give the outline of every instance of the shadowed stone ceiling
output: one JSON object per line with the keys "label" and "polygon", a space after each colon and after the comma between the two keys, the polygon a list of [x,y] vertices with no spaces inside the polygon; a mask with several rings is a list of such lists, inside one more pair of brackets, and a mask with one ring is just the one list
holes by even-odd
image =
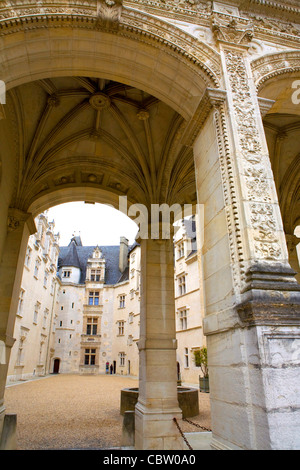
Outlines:
{"label": "shadowed stone ceiling", "polygon": [[56,189],[86,187],[105,189],[119,195],[127,195],[131,202],[146,204],[157,203],[196,203],[195,179],[193,157],[191,149],[180,144],[180,136],[184,120],[178,113],[156,98],[136,88],[107,80],[82,77],[63,77],[36,81],[15,88],[8,93],[10,104],[7,117],[18,124],[14,126],[15,138],[18,142],[19,179],[15,196],[16,206],[26,211],[32,202],[42,196],[53,193]]}

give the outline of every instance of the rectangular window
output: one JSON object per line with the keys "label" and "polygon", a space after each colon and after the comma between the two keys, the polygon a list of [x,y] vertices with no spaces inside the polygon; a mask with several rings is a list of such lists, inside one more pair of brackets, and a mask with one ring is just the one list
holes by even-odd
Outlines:
{"label": "rectangular window", "polygon": [[87,365],[95,365],[96,351],[96,349],[85,349],[84,364]]}
{"label": "rectangular window", "polygon": [[178,277],[178,291],[179,295],[182,295],[186,293],[186,279],[185,275],[182,275]]}
{"label": "rectangular window", "polygon": [[125,366],[125,354],[126,353],[122,352],[119,354],[120,360],[120,365],[121,367]]}
{"label": "rectangular window", "polygon": [[71,270],[66,270],[64,271],[63,272],[63,277],[65,278],[69,278],[71,274]]}
{"label": "rectangular window", "polygon": [[125,321],[121,320],[122,321],[118,321],[118,334],[119,336],[123,336],[124,334],[124,327]]}
{"label": "rectangular window", "polygon": [[184,242],[182,242],[178,244],[177,251],[177,259],[178,259],[184,256]]}
{"label": "rectangular window", "polygon": [[119,308],[124,308],[125,306],[125,295],[120,295],[119,298]]}
{"label": "rectangular window", "polygon": [[24,303],[24,298],[25,292],[22,288],[20,291],[19,298],[18,308],[17,315],[22,316],[23,309]]}
{"label": "rectangular window", "polygon": [[90,280],[95,282],[99,282],[101,277],[101,270],[99,269],[92,269],[91,272]]}
{"label": "rectangular window", "polygon": [[188,348],[185,348],[185,367],[188,368],[189,366],[189,359]]}
{"label": "rectangular window", "polygon": [[43,325],[43,328],[46,328],[47,324],[47,321],[49,313],[49,309],[46,308],[44,311],[43,323],[42,327]]}
{"label": "rectangular window", "polygon": [[35,305],[34,313],[33,322],[33,323],[37,324],[38,322],[38,316],[39,310],[41,305],[40,302],[37,302]]}
{"label": "rectangular window", "polygon": [[185,309],[179,311],[180,327],[182,330],[187,329],[187,310]]}
{"label": "rectangular window", "polygon": [[88,304],[91,305],[99,305],[99,291],[90,291],[89,294],[89,299]]}
{"label": "rectangular window", "polygon": [[47,288],[48,277],[49,273],[46,271],[45,270],[44,279],[44,287]]}
{"label": "rectangular window", "polygon": [[96,335],[97,333],[98,322],[98,318],[94,318],[91,317],[87,318],[87,325],[86,334],[89,335]]}
{"label": "rectangular window", "polygon": [[25,260],[25,266],[29,268],[31,259],[31,255],[32,249],[28,246],[27,248]]}
{"label": "rectangular window", "polygon": [[50,294],[53,295],[54,295],[55,285],[55,281],[56,280],[52,279],[51,284],[51,289]]}
{"label": "rectangular window", "polygon": [[37,258],[34,270],[34,276],[37,280],[38,277],[39,269],[41,261],[38,259]]}

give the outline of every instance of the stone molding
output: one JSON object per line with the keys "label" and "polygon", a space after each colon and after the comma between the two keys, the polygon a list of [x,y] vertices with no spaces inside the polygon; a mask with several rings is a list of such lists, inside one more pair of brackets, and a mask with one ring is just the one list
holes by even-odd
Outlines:
{"label": "stone molding", "polygon": [[248,20],[243,18],[232,18],[222,14],[213,12],[211,19],[211,27],[214,34],[216,38],[219,42],[227,43],[239,45],[248,45],[252,40],[254,36],[254,27],[252,23]]}
{"label": "stone molding", "polygon": [[185,145],[192,147],[208,116],[213,108],[218,108],[221,104],[225,102],[227,96],[227,92],[223,90],[217,89],[207,88],[204,93],[202,97],[195,113],[193,117],[190,121],[186,126],[182,137],[181,142]]}
{"label": "stone molding", "polygon": [[30,235],[35,233],[37,229],[33,218],[31,214],[22,211],[16,208],[9,208],[7,222],[7,226],[8,232],[12,232],[27,224],[30,234]]}
{"label": "stone molding", "polygon": [[289,51],[272,54],[268,54],[251,62],[252,71],[256,87],[258,91],[260,90],[267,81],[275,77],[283,74],[287,74],[300,71],[300,51]]}
{"label": "stone molding", "polygon": [[209,46],[196,39],[187,33],[163,20],[143,12],[122,6],[121,1],[116,2],[108,0],[99,2],[90,0],[87,5],[80,2],[76,8],[65,1],[61,1],[59,6],[53,7],[51,0],[45,0],[42,7],[26,8],[20,3],[16,9],[4,8],[0,11],[0,36],[21,31],[30,31],[45,27],[49,28],[74,27],[104,31],[130,38],[162,48],[167,48],[170,53],[177,53],[189,61],[193,65],[202,69],[203,78],[208,86],[214,86],[218,87],[221,75],[221,65],[219,53]]}

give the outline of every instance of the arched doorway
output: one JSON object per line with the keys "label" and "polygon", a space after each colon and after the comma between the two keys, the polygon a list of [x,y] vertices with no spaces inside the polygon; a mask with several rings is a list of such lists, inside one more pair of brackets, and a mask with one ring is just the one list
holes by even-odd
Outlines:
{"label": "arched doorway", "polygon": [[60,359],[56,358],[55,360],[54,358],[53,365],[53,374],[57,374],[59,373],[60,363]]}

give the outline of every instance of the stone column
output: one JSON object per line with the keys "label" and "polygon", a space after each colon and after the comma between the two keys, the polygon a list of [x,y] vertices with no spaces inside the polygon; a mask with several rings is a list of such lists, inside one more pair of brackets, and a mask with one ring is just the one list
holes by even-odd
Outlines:
{"label": "stone column", "polygon": [[253,32],[246,20],[228,22],[228,17],[216,15],[213,26],[219,45],[223,71],[223,91],[207,89],[195,117],[185,133],[186,143],[195,133],[195,125],[203,127],[193,142],[198,200],[204,207],[204,242],[202,250],[205,305],[204,332],[207,338],[213,441],[213,447],[220,449],[299,449],[300,398],[298,393],[300,356],[300,291],[289,263],[284,231],[259,106],[248,54],[248,45]]}
{"label": "stone column", "polygon": [[135,445],[137,450],[158,449],[156,450],[169,449],[179,450],[183,448],[183,441],[175,424],[173,418],[181,419],[182,414],[178,405],[177,390],[176,346],[175,321],[173,243],[172,240],[157,240],[145,239],[140,241],[141,245],[141,310],[140,339],[138,344],[139,350],[139,397],[135,413]]}
{"label": "stone column", "polygon": [[5,411],[4,400],[4,396],[10,352],[14,342],[13,333],[14,329],[15,317],[17,309],[25,255],[29,235],[37,231],[32,216],[17,209],[9,208],[8,215],[7,234],[4,246],[3,254],[0,266],[0,433],[1,435]]}

